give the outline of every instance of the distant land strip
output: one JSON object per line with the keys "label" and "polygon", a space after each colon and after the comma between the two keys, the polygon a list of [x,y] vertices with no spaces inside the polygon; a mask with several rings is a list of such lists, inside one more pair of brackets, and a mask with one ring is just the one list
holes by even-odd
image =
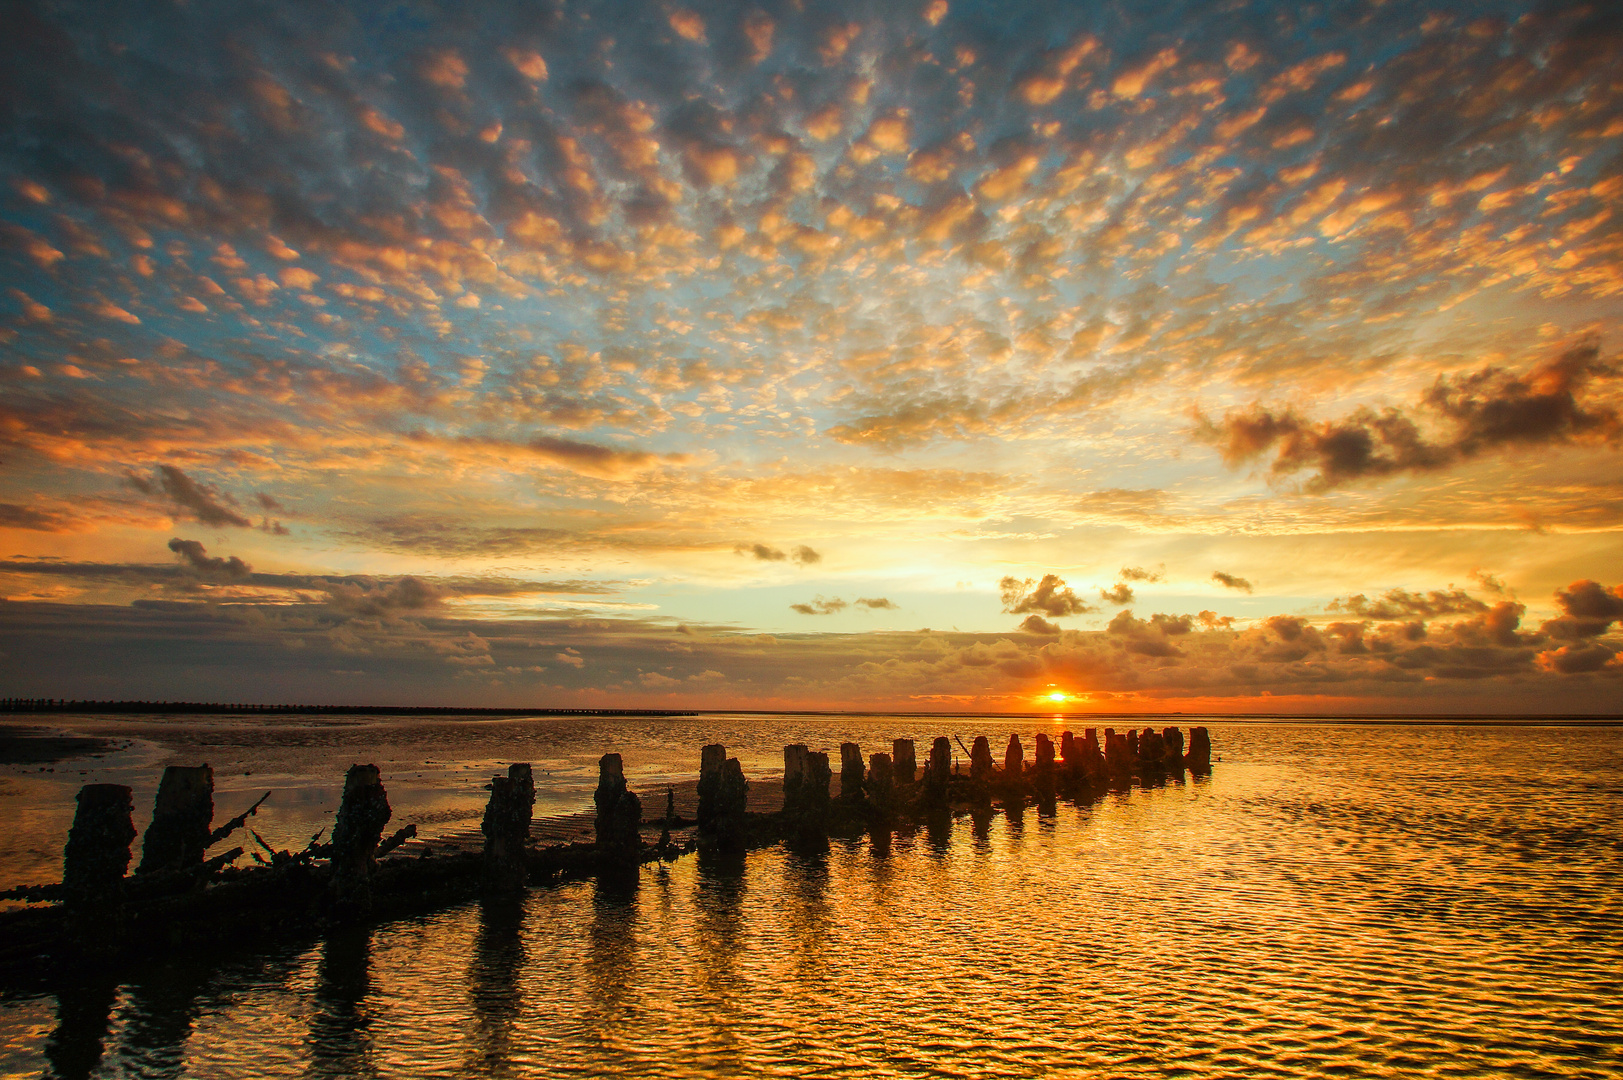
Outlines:
{"label": "distant land strip", "polygon": [[45,698],[0,698],[0,714],[77,713],[138,715],[189,714],[544,717],[549,716],[628,717],[756,716],[1029,719],[1049,717],[1078,722],[1139,721],[1155,718],[1194,718],[1241,723],[1324,723],[1399,726],[1454,724],[1481,726],[1623,726],[1623,714],[1397,714],[1162,712],[1070,712],[1043,710],[1027,712],[993,712],[703,709],[670,710],[647,708],[544,708],[224,703],[157,701],[97,701]]}

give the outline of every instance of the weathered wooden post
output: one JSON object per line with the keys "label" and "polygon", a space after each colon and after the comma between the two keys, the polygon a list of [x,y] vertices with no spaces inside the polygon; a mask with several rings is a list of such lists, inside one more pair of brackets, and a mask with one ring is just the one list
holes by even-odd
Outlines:
{"label": "weathered wooden post", "polygon": [[1117,734],[1108,727],[1105,731],[1106,740],[1105,751],[1105,763],[1107,772],[1114,776],[1131,772],[1133,760],[1130,754],[1126,737]]}
{"label": "weathered wooden post", "polygon": [[862,799],[865,776],[862,754],[859,745],[853,742],[843,742],[841,747],[840,797],[843,801],[856,802]]}
{"label": "weathered wooden post", "polygon": [[371,880],[375,865],[375,854],[383,829],[392,815],[378,767],[371,764],[355,764],[348,769],[340,807],[333,830],[330,848],[335,913],[342,918],[363,914],[371,905]]}
{"label": "weathered wooden post", "polygon": [[952,768],[951,740],[944,736],[934,738],[925,776],[926,799],[933,807],[945,806],[947,799],[948,783]]}
{"label": "weathered wooden post", "polygon": [[889,816],[894,807],[894,777],[891,756],[883,752],[870,755],[867,782],[867,795],[869,802],[878,813]]}
{"label": "weathered wooden post", "polygon": [[1011,734],[1006,748],[1004,768],[1004,778],[1008,781],[1017,781],[1022,777],[1024,769],[1023,764],[1023,747],[1017,734]]}
{"label": "weathered wooden post", "polygon": [[1190,732],[1190,747],[1185,756],[1185,763],[1191,770],[1206,771],[1210,769],[1211,750],[1208,731],[1205,727],[1193,727]]}
{"label": "weathered wooden post", "polygon": [[1179,769],[1183,768],[1184,737],[1180,729],[1172,725],[1163,729],[1162,736],[1165,748],[1164,758],[1169,767]]}
{"label": "weathered wooden post", "polygon": [[1145,768],[1154,769],[1160,769],[1162,765],[1164,742],[1160,734],[1152,728],[1146,727],[1140,735],[1139,743],[1141,762]]}
{"label": "weathered wooden post", "polygon": [[1059,753],[1061,762],[1067,767],[1075,767],[1078,763],[1077,744],[1071,731],[1066,730],[1061,733]]}
{"label": "weathered wooden post", "polygon": [[1091,776],[1096,777],[1101,776],[1106,772],[1105,760],[1094,728],[1088,728],[1084,730],[1083,750],[1082,748],[1084,770]]}
{"label": "weathered wooden post", "polygon": [[742,838],[747,812],[748,785],[737,757],[727,758],[721,769],[717,796],[718,816],[716,831],[719,840],[731,844]]}
{"label": "weathered wooden post", "polygon": [[892,765],[894,786],[904,786],[913,784],[917,778],[916,749],[914,740],[909,739],[897,739],[893,742]]}
{"label": "weathered wooden post", "polygon": [[104,929],[115,933],[122,919],[124,877],[131,857],[131,844],[135,837],[132,790],[129,786],[110,784],[88,784],[78,792],[76,812],[64,850],[63,893],[66,905],[85,917],[84,928],[92,932]]}
{"label": "weathered wooden post", "polygon": [[1055,758],[1054,746],[1050,738],[1044,733],[1038,733],[1035,737],[1035,760],[1034,767],[1036,771],[1053,773]]}
{"label": "weathered wooden post", "polygon": [[832,773],[828,754],[824,752],[806,752],[804,761],[798,810],[807,823],[819,828],[825,826],[830,806],[830,788]]}
{"label": "weathered wooden post", "polygon": [[719,798],[723,767],[727,758],[725,747],[721,744],[709,744],[702,748],[700,775],[697,792],[698,796],[697,818],[700,830],[706,832],[713,831],[719,809]]}
{"label": "weathered wooden post", "polygon": [[991,780],[994,772],[994,764],[989,747],[989,742],[986,736],[977,736],[971,748],[970,776],[973,781],[982,782],[987,782]]}
{"label": "weathered wooden post", "polygon": [[198,766],[167,766],[162,776],[155,801],[153,816],[142,840],[142,860],[135,871],[140,874],[169,869],[188,868],[201,864],[210,839],[213,810],[213,775],[210,765]]}
{"label": "weathered wooden post", "polygon": [[783,780],[783,808],[785,812],[794,812],[800,809],[804,798],[803,791],[807,779],[808,759],[809,751],[806,744],[791,744],[785,746],[783,752],[784,763]]}
{"label": "weathered wooden post", "polygon": [[1126,733],[1126,751],[1133,764],[1136,765],[1140,756],[1140,751],[1138,733],[1136,729],[1129,728]]}
{"label": "weathered wooden post", "polygon": [[528,763],[510,764],[507,776],[492,777],[491,793],[482,823],[484,837],[484,884],[489,893],[510,893],[522,890],[527,880],[526,849],[533,815],[534,789],[532,768]]}
{"label": "weathered wooden post", "polygon": [[593,797],[596,809],[595,830],[597,846],[603,855],[614,861],[636,862],[642,842],[640,832],[642,813],[640,799],[627,788],[621,755],[609,752],[600,758],[600,780]]}

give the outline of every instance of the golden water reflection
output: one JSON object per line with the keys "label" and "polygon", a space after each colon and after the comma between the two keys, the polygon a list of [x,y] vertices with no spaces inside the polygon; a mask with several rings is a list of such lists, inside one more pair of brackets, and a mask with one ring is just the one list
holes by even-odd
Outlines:
{"label": "golden water reflection", "polygon": [[749,854],[710,852],[628,876],[530,892],[520,903],[469,905],[424,917],[186,966],[152,970],[121,984],[82,984],[9,1005],[7,1016],[50,1030],[32,1052],[14,1054],[8,1074],[63,1076],[671,1076],[791,1074],[999,1076],[1081,1073],[1152,1077],[1187,1075],[1617,1075],[1623,1068],[1618,972],[1623,964],[1623,739],[1618,732],[1452,734],[1420,731],[1341,734],[1276,730],[1234,739],[1212,778],[1109,793],[1096,802],[934,820],[886,839],[800,843]]}

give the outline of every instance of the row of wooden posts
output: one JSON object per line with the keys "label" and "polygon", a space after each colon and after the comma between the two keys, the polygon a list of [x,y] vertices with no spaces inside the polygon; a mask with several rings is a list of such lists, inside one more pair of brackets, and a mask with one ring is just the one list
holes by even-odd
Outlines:
{"label": "row of wooden posts", "polygon": [[[895,739],[890,752],[864,756],[856,742],[840,745],[839,800],[832,799],[830,755],[797,743],[784,747],[783,808],[778,816],[748,814],[748,786],[741,764],[718,743],[702,748],[698,789],[698,841],[724,844],[739,842],[752,827],[770,838],[772,827],[824,828],[841,819],[876,824],[892,818],[967,805],[1049,796],[1139,772],[1209,769],[1211,750],[1206,728],[1192,728],[1187,752],[1179,728],[1121,732],[1106,728],[1102,744],[1092,728],[1078,738],[1065,731],[1057,747],[1045,733],[1036,734],[1034,763],[1027,765],[1019,736],[1011,735],[999,768],[983,735],[967,749],[968,772],[956,766],[951,739],[936,738],[921,771],[913,739]],[[163,892],[201,882],[246,853],[242,846],[206,859],[207,848],[245,827],[258,846],[250,853],[264,868],[314,870],[322,859],[329,865],[331,907],[340,914],[367,910],[378,860],[417,834],[411,824],[384,838],[391,811],[378,766],[357,764],[349,768],[331,837],[323,843],[319,832],[302,851],[276,851],[246,824],[265,799],[218,828],[213,826],[213,773],[209,766],[168,766],[163,773],[135,875],[126,878],[134,838],[132,789],[124,785],[92,784],[82,787],[64,855],[63,883],[0,895],[64,901],[69,908],[107,910],[120,907],[128,894]],[[529,844],[535,794],[532,766],[520,762],[492,780],[483,822],[482,878],[486,891],[507,892],[524,888],[538,851]],[[622,757],[613,752],[602,756],[595,798],[595,857],[604,862],[627,866],[692,850],[671,840],[671,830],[687,824],[674,815],[674,792],[667,789],[660,841],[651,846],[644,844],[642,800],[627,785]]]}

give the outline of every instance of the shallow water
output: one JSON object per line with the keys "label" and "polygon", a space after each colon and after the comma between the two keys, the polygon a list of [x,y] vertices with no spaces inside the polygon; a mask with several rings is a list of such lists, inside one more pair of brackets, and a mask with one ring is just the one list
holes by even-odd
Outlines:
{"label": "shallow water", "polygon": [[[0,1006],[0,1075],[349,1077],[621,1075],[1606,1076],[1623,1074],[1623,729],[1210,725],[1220,761],[1209,778],[1116,793],[1054,813],[957,819],[944,829],[805,850],[771,849],[733,860],[690,857],[623,882],[532,891],[514,907],[466,906],[365,930],[11,1000]],[[753,776],[763,773],[785,741],[837,742],[855,733],[869,750],[893,734],[1033,732],[1033,722],[720,718],[555,730],[559,763],[612,746],[652,773],[667,752],[671,776],[691,774],[696,746],[724,726]],[[431,737],[448,765],[503,760],[498,737],[451,725]],[[404,753],[412,741],[391,728],[387,743]],[[331,769],[331,746],[309,758]]]}

